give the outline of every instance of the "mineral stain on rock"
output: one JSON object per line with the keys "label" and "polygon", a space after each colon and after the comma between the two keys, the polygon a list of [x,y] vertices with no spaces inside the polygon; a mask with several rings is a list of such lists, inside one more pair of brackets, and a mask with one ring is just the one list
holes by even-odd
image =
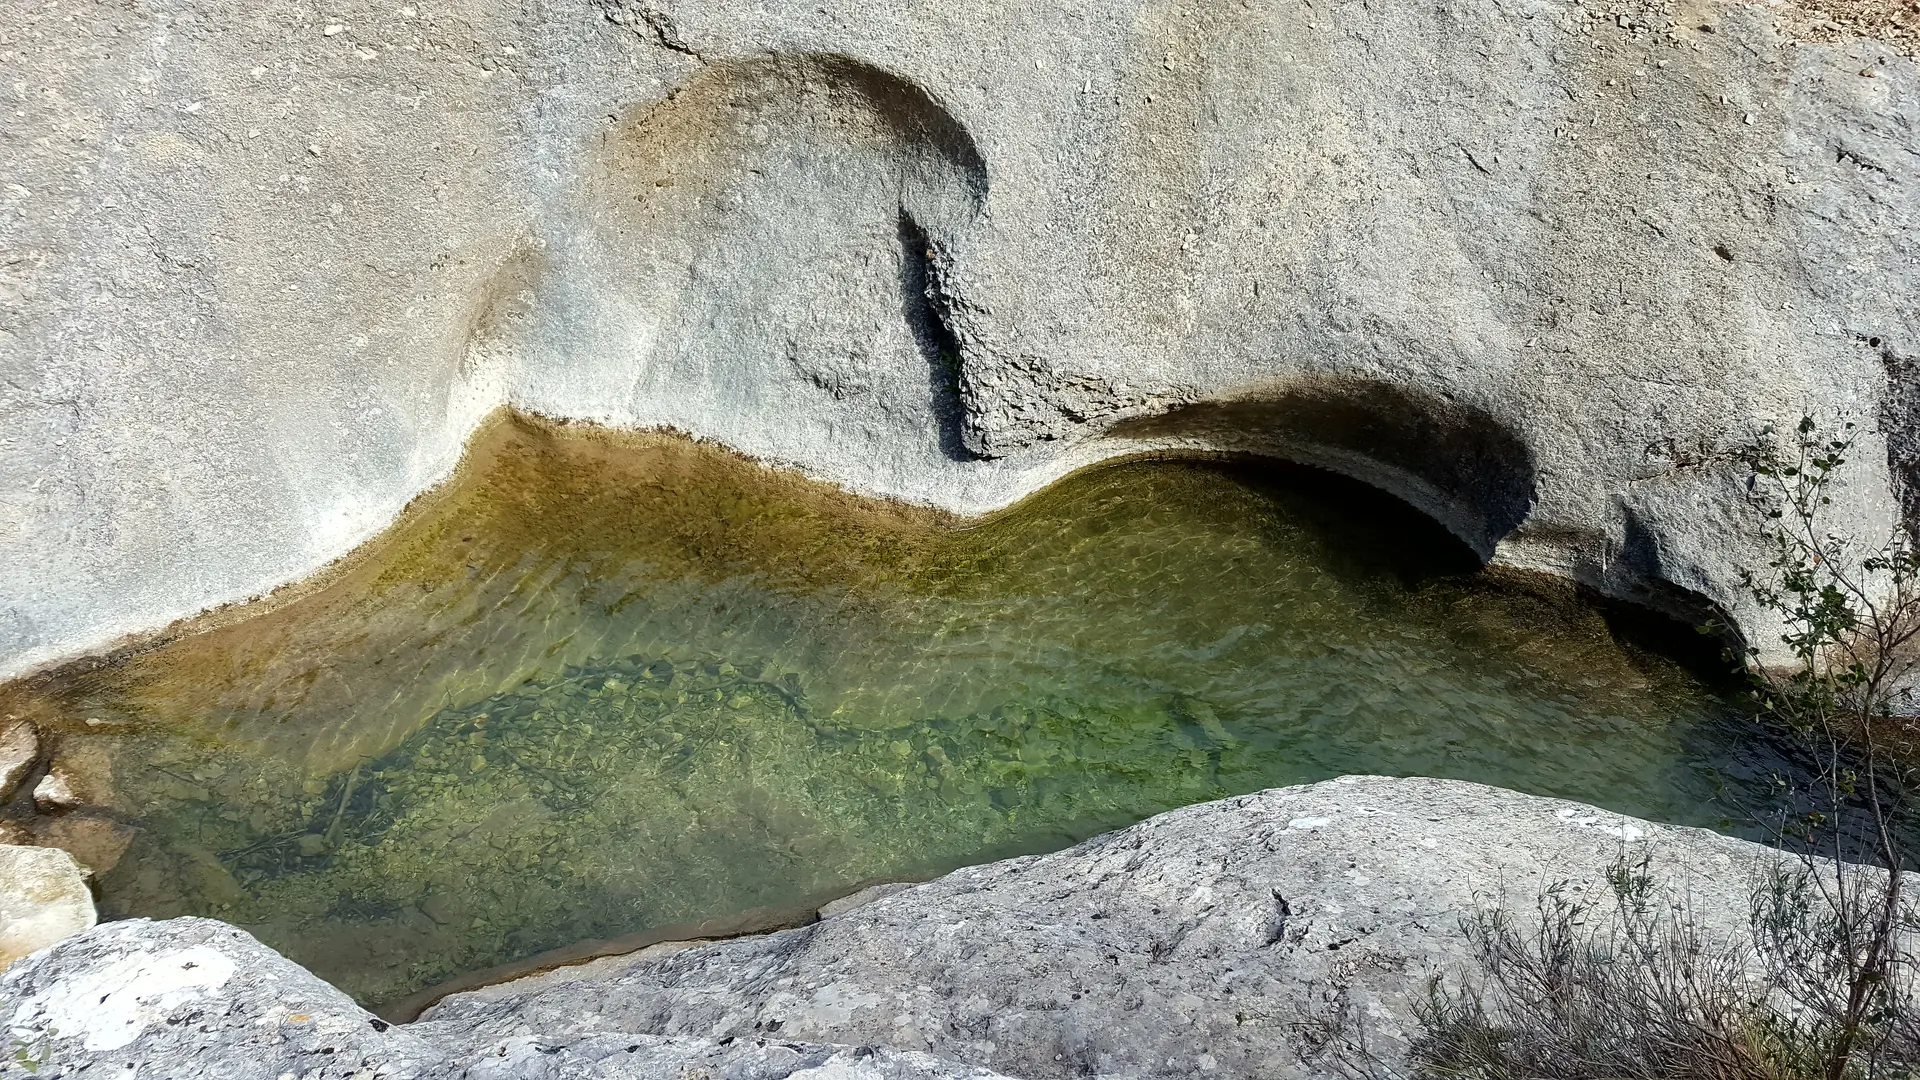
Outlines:
{"label": "mineral stain on rock", "polygon": [[1003,514],[965,527],[932,511],[860,499],[674,436],[626,435],[505,417],[478,435],[456,480],[416,504],[393,530],[306,591],[180,629],[170,641],[0,689],[0,712],[36,722],[57,761],[101,760],[114,790],[68,812],[113,818],[139,830],[99,881],[105,916],[208,914],[239,924],[368,1003],[580,940],[831,898],[866,880],[932,875],[968,862],[1059,847],[1181,804],[1352,772],[1436,775],[1491,782],[1677,822],[1716,822],[1715,783],[1762,775],[1770,763],[1698,678],[1566,588],[1489,575],[1441,528],[1377,492],[1312,471],[1248,460],[1130,462],[1081,473]]}

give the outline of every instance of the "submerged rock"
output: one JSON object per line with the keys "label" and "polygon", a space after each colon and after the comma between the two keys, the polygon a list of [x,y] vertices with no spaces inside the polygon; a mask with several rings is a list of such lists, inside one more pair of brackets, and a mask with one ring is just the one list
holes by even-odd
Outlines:
{"label": "submerged rock", "polygon": [[73,856],[87,871],[97,876],[108,873],[117,865],[135,837],[137,830],[126,824],[106,818],[83,814],[68,814],[57,817],[36,819],[32,833],[39,844],[62,849]]}
{"label": "submerged rock", "polygon": [[0,845],[0,969],[20,958],[94,926],[97,914],[81,868],[67,852],[52,848]]}
{"label": "submerged rock", "polygon": [[32,792],[35,805],[42,813],[59,813],[86,807],[109,809],[123,808],[116,794],[109,751],[106,746],[87,741],[67,740],[53,753],[47,772],[37,783]]}
{"label": "submerged rock", "polygon": [[[1461,918],[1504,895],[1526,903],[1556,881],[1575,894],[1599,888],[1623,849],[1650,856],[1653,873],[1684,888],[1707,933],[1730,933],[1746,925],[1749,874],[1763,866],[1769,849],[1704,831],[1652,824],[1566,802],[1446,780],[1348,778],[1179,809],[1062,852],[983,865],[887,894],[798,930],[602,959],[447,998],[417,1023],[392,1027],[237,929],[205,919],[107,924],[21,963],[0,982],[0,1008],[44,1077],[163,1066],[174,1077],[271,1076],[311,1068],[320,1052],[333,1067],[385,1076],[656,1076],[702,1067],[717,1075],[907,1077],[972,1076],[1288,1077],[1325,1075],[1338,1016],[1358,1017],[1370,1046],[1390,1063],[1403,1058],[1424,976],[1465,958]],[[82,1014],[72,1004],[98,992],[113,1006]]]}

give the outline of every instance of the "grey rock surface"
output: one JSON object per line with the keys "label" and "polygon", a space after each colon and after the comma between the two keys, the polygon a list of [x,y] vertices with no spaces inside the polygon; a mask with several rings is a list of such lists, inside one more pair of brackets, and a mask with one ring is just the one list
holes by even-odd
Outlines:
{"label": "grey rock surface", "polygon": [[140,920],[108,923],[16,964],[0,980],[0,1016],[7,1025],[12,1049],[4,1068],[17,1075],[169,1075],[207,1077],[349,1076],[364,1068],[376,1076],[417,1077],[440,1057],[426,1041],[360,1012],[343,994],[234,927],[211,920],[182,919],[159,923]]}
{"label": "grey rock surface", "polygon": [[629,1035],[594,1035],[546,1039],[512,1038],[484,1047],[468,1061],[438,1074],[468,1080],[681,1080],[706,1076],[731,1080],[999,1080],[1002,1074],[920,1053],[881,1047],[820,1046],[763,1039],[717,1040]]}
{"label": "grey rock surface", "polygon": [[445,1077],[478,1080],[574,1080],[678,1080],[702,1076],[746,1080],[992,1080],[997,1074],[920,1054],[876,1047],[814,1046],[771,1040],[719,1040],[607,1034],[439,1042],[366,1013],[341,993],[238,929],[216,921],[190,918],[158,922],[135,920],[108,924],[17,966],[0,979],[0,1020],[7,1024],[12,1052],[0,1064],[0,1076],[152,1075],[213,1080]]}
{"label": "grey rock surface", "polygon": [[234,927],[204,919],[110,923],[19,962],[0,979],[0,1018],[43,1076],[120,1074],[130,1065],[179,1077],[378,1076],[680,1076],[675,1068],[733,1077],[1299,1077],[1327,1075],[1334,1047],[1359,1037],[1388,1063],[1401,1059],[1414,1024],[1409,1009],[1429,973],[1449,973],[1466,956],[1461,919],[1493,903],[1531,907],[1543,887],[1562,882],[1574,897],[1605,889],[1604,872],[1622,853],[1647,855],[1668,896],[1687,901],[1709,936],[1744,930],[1752,879],[1770,855],[1764,848],[1699,830],[1655,825],[1573,804],[1454,781],[1365,777],[1271,791],[1175,811],[1056,854],[992,863],[888,894],[800,929],[727,941],[658,946],[448,997],[413,1025],[389,1026]]}
{"label": "grey rock surface", "polygon": [[341,1],[326,12],[289,0],[208,0],[11,11],[0,37],[0,564],[0,675],[16,674],[301,577],[363,542],[451,469],[478,419],[501,405],[618,425],[674,427],[863,491],[977,513],[1099,459],[1147,450],[1249,450],[1320,463],[1401,493],[1498,561],[1575,576],[1617,595],[1683,608],[1717,602],[1757,629],[1735,571],[1762,561],[1748,545],[1736,450],[1759,424],[1814,411],[1868,428],[1834,525],[1872,537],[1898,518],[1893,479],[1914,471],[1920,73],[1889,46],[1832,32],[1802,44],[1782,4],[1469,0],[1437,5],[1117,0],[1091,7],[988,0],[741,0]]}

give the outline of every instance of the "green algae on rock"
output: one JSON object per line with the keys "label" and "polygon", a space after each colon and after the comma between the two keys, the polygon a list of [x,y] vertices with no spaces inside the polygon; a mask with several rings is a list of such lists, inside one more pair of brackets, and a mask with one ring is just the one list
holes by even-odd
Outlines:
{"label": "green algae on rock", "polygon": [[1674,661],[1640,647],[1569,589],[1486,575],[1442,529],[1375,491],[1311,471],[1255,461],[1136,461],[1080,473],[1007,512],[964,528],[934,512],[860,499],[677,437],[623,435],[508,418],[478,436],[459,475],[356,558],[304,593],[104,664],[77,667],[3,690],[5,712],[33,717],[68,758],[109,758],[112,811],[140,825],[138,839],[100,885],[107,915],[209,914],[238,923],[367,1002],[389,1001],[451,976],[590,938],[828,898],[863,880],[921,876],[1000,855],[1051,849],[1181,804],[1349,772],[1458,776],[1697,825],[1719,818],[1713,785],[1763,768],[1710,691]]}

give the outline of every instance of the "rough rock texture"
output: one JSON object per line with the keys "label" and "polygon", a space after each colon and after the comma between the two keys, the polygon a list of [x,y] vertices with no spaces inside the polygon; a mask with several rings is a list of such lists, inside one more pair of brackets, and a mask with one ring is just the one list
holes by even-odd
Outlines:
{"label": "rough rock texture", "polygon": [[820,1046],[764,1039],[712,1040],[685,1037],[667,1038],[639,1035],[592,1035],[543,1039],[508,1038],[470,1052],[471,1060],[435,1070],[435,1074],[474,1080],[681,1080],[709,1077],[743,1080],[995,1080],[1002,1074],[920,1053],[881,1047]]}
{"label": "rough rock texture", "polygon": [[[1706,832],[1644,823],[1580,806],[1450,780],[1349,778],[1178,810],[1061,853],[985,865],[885,895],[801,929],[731,941],[650,949],[449,997],[417,1023],[389,1029],[236,929],[203,919],[109,924],[19,964],[0,981],[0,1015],[48,1076],[118,1074],[128,1064],[193,1061],[192,1077],[306,1075],[329,1045],[328,1076],[370,1067],[375,1075],[652,1076],[653,1062],[699,1064],[722,1076],[969,1076],[971,1066],[1023,1077],[1301,1077],[1327,1074],[1326,1025],[1343,1002],[1388,1062],[1404,1052],[1409,1002],[1430,970],[1445,970],[1464,956],[1461,917],[1502,898],[1530,906],[1541,887],[1564,879],[1575,892],[1603,888],[1604,869],[1626,847],[1650,852],[1661,880],[1687,894],[1710,934],[1745,927],[1749,882],[1766,850]],[[101,988],[139,984],[86,1018],[61,1012]],[[874,1057],[821,1044],[892,1048]]]}
{"label": "rough rock texture", "polygon": [[1359,475],[1423,505],[1484,552],[1655,602],[1738,604],[1740,471],[1731,454],[1759,423],[1815,411],[1866,420],[1869,431],[1837,525],[1872,534],[1895,520],[1891,475],[1913,469],[1920,146],[1915,62],[1833,24],[1818,44],[1793,41],[1801,14],[1765,4],[1459,0],[1440,5],[1143,0],[1081,5],[850,0],[451,0],[435,3],[161,0],[137,5],[31,5],[0,29],[0,674],[16,673],[304,575],[368,537],[455,464],[465,433],[499,404],[615,424],[674,426],[866,491],[978,512],[1101,457],[1154,448],[1233,448],[1285,454]]}
{"label": "rough rock texture", "polygon": [[380,1020],[328,985],[237,928],[212,920],[180,919],[158,923],[136,920],[108,924],[21,964],[0,977],[0,1016],[11,1037],[10,1060],[0,1060],[0,1074],[42,1077],[152,1075],[233,1080],[294,1076],[306,1079],[442,1077],[478,1080],[677,1080],[701,1076],[754,1080],[992,1080],[997,1074],[920,1054],[885,1048],[807,1045],[773,1040],[718,1040],[606,1034],[438,1041]]}
{"label": "rough rock texture", "polygon": [[81,867],[66,851],[50,848],[0,844],[0,969],[20,958],[96,925],[96,910]]}
{"label": "rough rock texture", "polygon": [[13,798],[38,761],[40,752],[40,745],[37,730],[32,723],[23,720],[0,725],[0,804]]}
{"label": "rough rock texture", "polygon": [[1865,36],[1886,42],[1910,58],[1920,56],[1920,6],[1909,0],[1789,0],[1800,13],[1798,34],[1808,40],[1833,41],[1844,36]]}

